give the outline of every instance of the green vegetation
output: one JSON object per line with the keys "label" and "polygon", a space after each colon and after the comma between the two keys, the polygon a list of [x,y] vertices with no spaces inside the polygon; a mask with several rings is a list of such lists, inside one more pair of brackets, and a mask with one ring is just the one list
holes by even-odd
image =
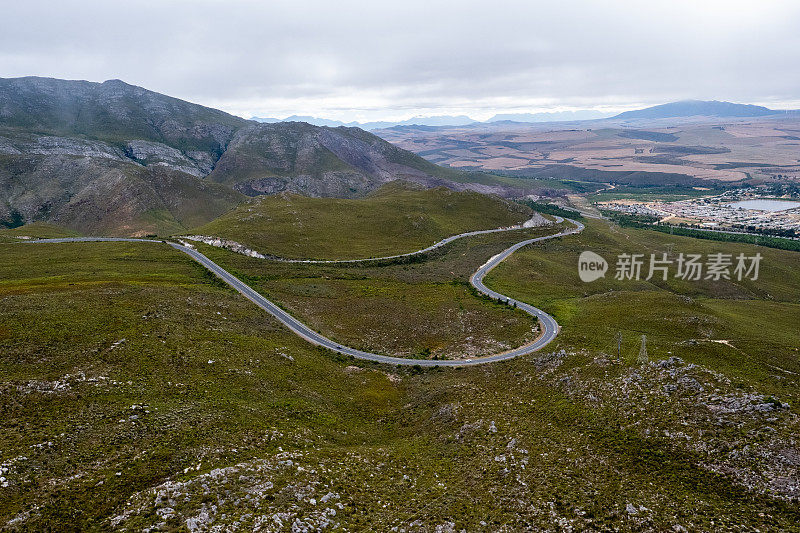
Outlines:
{"label": "green vegetation", "polygon": [[6,218],[0,219],[0,228],[16,228],[20,226],[24,225],[25,221],[21,214],[17,210],[10,212]]}
{"label": "green vegetation", "polygon": [[766,235],[754,235],[742,233],[728,233],[711,231],[707,231],[685,227],[676,227],[664,225],[656,225],[652,229],[662,232],[676,235],[680,235],[703,239],[725,242],[749,243],[767,247],[785,250],[800,251],[800,241]]}
{"label": "green vegetation", "polygon": [[[0,312],[4,318],[0,333],[2,385],[0,447],[3,463],[23,455],[5,477],[15,480],[11,489],[0,489],[0,514],[5,522],[35,501],[43,505],[33,529],[77,530],[108,529],[97,520],[108,516],[132,493],[198,462],[235,461],[261,447],[267,454],[313,430],[315,439],[346,444],[364,439],[380,441],[384,432],[376,422],[399,392],[382,373],[346,374],[340,364],[282,328],[232,290],[211,282],[201,267],[162,244],[103,243],[25,246],[7,245],[0,248]],[[297,381],[316,392],[309,395],[292,392]],[[286,432],[288,441],[270,442],[269,435]],[[282,357],[292,353],[294,362]]]}
{"label": "green vegetation", "polygon": [[260,292],[323,334],[341,343],[361,349],[395,356],[449,359],[489,355],[521,345],[535,338],[535,321],[524,312],[476,293],[467,281],[475,269],[493,255],[519,240],[552,233],[555,229],[547,227],[484,235],[479,237],[458,240],[428,255],[422,261],[340,264],[292,264],[255,259],[206,245],[198,245],[202,252]]}
{"label": "green vegetation", "polygon": [[534,339],[533,322],[523,313],[509,313],[504,307],[477,297],[464,285],[447,282],[423,282],[411,283],[387,279],[349,279],[343,276],[331,279],[319,278],[285,278],[253,284],[270,297],[276,299],[295,316],[307,317],[310,325],[339,342],[362,350],[403,357],[421,357],[447,359],[482,356],[513,348]]}
{"label": "green vegetation", "polygon": [[[0,388],[0,461],[8,487],[0,489],[0,521],[27,530],[184,529],[189,519],[233,529],[320,527],[325,523],[347,530],[452,527],[465,530],[546,529],[557,523],[577,529],[668,530],[679,524],[687,529],[792,529],[800,517],[777,480],[789,478],[779,453],[793,453],[794,415],[781,406],[796,388],[796,335],[774,323],[796,321],[798,292],[796,254],[767,249],[759,283],[638,285],[639,290],[605,281],[579,287],[574,277],[575,250],[594,245],[603,254],[635,244],[663,248],[666,235],[630,229],[612,231],[592,221],[585,235],[554,240],[518,253],[491,274],[490,284],[505,285],[556,314],[564,327],[554,346],[535,356],[474,368],[429,370],[381,367],[329,354],[299,339],[184,256],[161,244],[102,243],[30,246],[0,245]],[[418,305],[429,314],[438,301],[513,317],[517,311],[464,294],[464,281],[477,265],[518,238],[548,231],[538,229],[464,239],[416,264],[342,267],[275,264],[204,246],[202,251],[270,295],[312,300],[391,301],[378,312],[391,324],[393,304],[406,298],[405,314]],[[668,346],[687,359],[721,368],[735,381],[677,362],[668,366],[613,363],[606,334],[623,328],[625,355],[637,350],[632,336],[647,331],[653,359],[665,357]],[[754,394],[751,382],[761,388],[769,413],[730,408]],[[403,336],[424,336],[427,316],[419,322],[405,318]],[[364,328],[347,334],[365,339],[373,334]],[[657,313],[664,303],[677,303],[673,312]],[[698,342],[675,347],[671,342],[696,337]],[[758,318],[747,325],[744,315],[753,308]],[[729,339],[734,348],[702,339]],[[722,244],[676,238],[706,247]]]}
{"label": "green vegetation", "polygon": [[18,240],[22,237],[39,238],[51,238],[72,237],[80,235],[76,232],[56,225],[41,222],[37,222],[10,229],[0,229],[0,240]]}
{"label": "green vegetation", "polygon": [[581,193],[593,193],[605,189],[607,185],[597,182],[593,182],[567,178],[559,179],[544,177],[532,177],[519,174],[515,172],[512,175],[506,172],[500,171],[494,171],[493,175],[498,183],[504,184],[527,189],[550,190],[563,190],[568,192]]}
{"label": "green vegetation", "polygon": [[683,187],[706,186],[706,181],[685,174],[674,173],[624,170],[600,170],[580,167],[561,163],[563,164],[547,164],[540,167],[522,169],[511,171],[504,171],[504,175],[522,178],[537,178],[591,182],[639,187],[652,187],[675,186]]}
{"label": "green vegetation", "polygon": [[521,203],[540,213],[541,213],[563,217],[582,221],[583,217],[580,212],[570,209],[560,207],[554,204],[526,200]]}
{"label": "green vegetation", "polygon": [[[623,332],[623,356],[633,362],[638,352],[640,335],[646,334],[651,357],[661,358],[675,355],[720,371],[742,383],[757,384],[764,390],[800,403],[795,379],[775,379],[776,368],[787,376],[800,375],[797,347],[800,342],[795,325],[800,322],[800,255],[789,251],[767,249],[733,242],[715,242],[639,229],[609,227],[606,222],[590,221],[582,234],[516,253],[487,276],[487,285],[502,293],[538,306],[554,315],[563,328],[557,343],[616,355],[616,333]],[[676,253],[716,253],[762,255],[759,280],[685,281],[672,277],[663,282],[658,271],[653,281],[646,281],[649,254],[654,253],[659,257],[670,249],[674,258]],[[577,275],[577,257],[584,250],[592,250],[610,262],[605,278],[590,283],[581,283]],[[614,279],[616,257],[622,253],[645,253],[642,281]]]}
{"label": "green vegetation", "polygon": [[531,213],[527,208],[501,199],[472,192],[456,192],[445,188],[421,189],[398,182],[386,185],[363,199],[334,199],[312,198],[291,194],[256,198],[208,224],[198,228],[193,232],[233,240],[262,253],[289,258],[314,259],[350,259],[376,257],[412,252],[426,247],[448,236],[473,230],[490,229],[518,224],[528,219]]}
{"label": "green vegetation", "polygon": [[711,231],[687,227],[683,224],[676,226],[665,224],[656,224],[659,218],[647,215],[634,215],[607,210],[602,213],[623,227],[646,229],[676,235],[723,242],[746,243],[784,250],[800,251],[800,241],[768,235],[757,235],[746,233],[736,233],[716,231]]}
{"label": "green vegetation", "polygon": [[656,223],[660,220],[658,217],[652,215],[638,214],[632,214],[611,210],[601,210],[601,213],[620,226],[627,228],[631,227],[640,228],[645,228]]}
{"label": "green vegetation", "polygon": [[614,188],[600,191],[587,197],[589,201],[593,203],[620,200],[632,200],[646,202],[659,201],[670,202],[721,194],[726,189],[713,182],[709,181],[701,187],[681,186],[655,186],[647,187],[620,185]]}

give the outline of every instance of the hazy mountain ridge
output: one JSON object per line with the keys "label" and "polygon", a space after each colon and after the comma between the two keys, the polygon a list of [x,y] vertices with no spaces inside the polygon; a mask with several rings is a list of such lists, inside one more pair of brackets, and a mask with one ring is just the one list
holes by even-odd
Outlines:
{"label": "hazy mountain ridge", "polygon": [[579,110],[575,111],[566,111],[531,113],[497,114],[484,121],[476,120],[464,115],[449,115],[419,116],[408,119],[395,121],[376,121],[360,122],[356,121],[346,122],[307,115],[293,115],[283,119],[256,117],[252,117],[252,120],[263,123],[275,123],[300,121],[320,126],[337,127],[341,126],[362,128],[369,131],[397,127],[435,127],[476,126],[501,122],[548,122],[590,120],[608,118],[613,114],[592,110]]}
{"label": "hazy mountain ridge", "polygon": [[463,115],[454,116],[446,115],[441,115],[425,117],[421,116],[399,121],[373,121],[363,122],[353,121],[347,122],[323,118],[307,115],[293,115],[283,119],[256,117],[252,117],[253,121],[264,123],[297,122],[305,122],[314,125],[320,126],[337,127],[341,126],[350,127],[356,127],[367,130],[372,130],[405,125],[440,126],[456,126],[472,124],[480,122]]}
{"label": "hazy mountain ridge", "polygon": [[453,116],[441,115],[424,117],[420,116],[398,121],[345,122],[312,116],[293,115],[284,119],[252,117],[252,120],[264,123],[272,123],[301,121],[316,125],[333,127],[344,126],[373,130],[401,127],[447,127],[468,126],[477,127],[499,123],[527,123],[572,122],[625,119],[650,119],[698,116],[725,117],[754,117],[785,113],[796,113],[796,111],[775,110],[760,106],[719,101],[683,100],[615,114],[591,109],[561,111],[509,113],[499,113],[486,120],[476,120],[464,115]]}
{"label": "hazy mountain ridge", "polygon": [[589,120],[608,118],[613,114],[600,111],[592,110],[577,110],[575,111],[564,111],[529,113],[515,113],[497,114],[483,123],[489,123],[509,121],[510,122],[551,122]]}

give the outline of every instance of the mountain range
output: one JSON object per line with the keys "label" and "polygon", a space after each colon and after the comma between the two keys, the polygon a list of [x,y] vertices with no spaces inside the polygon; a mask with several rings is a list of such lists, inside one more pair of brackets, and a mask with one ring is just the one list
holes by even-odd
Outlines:
{"label": "mountain range", "polygon": [[681,118],[697,116],[714,117],[735,117],[740,118],[765,116],[786,113],[786,111],[771,109],[761,106],[718,101],[684,100],[616,114],[592,110],[561,111],[553,112],[497,114],[484,121],[478,121],[464,115],[453,116],[441,115],[425,117],[419,116],[400,121],[345,122],[311,116],[303,116],[295,115],[282,119],[253,117],[252,120],[265,123],[271,123],[300,121],[320,126],[336,127],[340,126],[357,127],[370,131],[401,126],[450,127],[466,126],[479,127],[483,125],[507,122],[530,123],[557,122],[571,122],[608,119],[614,120]]}
{"label": "mountain range", "polygon": [[612,114],[591,110],[580,110],[576,111],[505,114],[497,114],[485,121],[478,121],[464,115],[450,116],[452,115],[418,116],[406,120],[394,121],[346,122],[304,115],[293,115],[284,119],[253,117],[252,120],[264,123],[271,123],[300,121],[315,125],[322,126],[336,127],[340,126],[357,127],[368,131],[400,126],[415,126],[438,127],[479,125],[500,122],[541,122],[586,120],[608,118]]}
{"label": "mountain range", "polygon": [[461,115],[455,116],[443,115],[424,117],[420,116],[400,121],[381,121],[359,122],[356,121],[346,122],[304,115],[293,115],[284,119],[253,117],[252,120],[264,123],[295,122],[305,122],[314,125],[320,126],[337,127],[341,126],[350,127],[357,127],[366,130],[370,130],[381,129],[396,126],[410,125],[439,126],[459,126],[473,124],[477,122],[467,116]]}
{"label": "mountain range", "polygon": [[[357,197],[399,178],[421,184],[508,194],[521,192],[488,177],[437,165],[360,128],[333,124],[316,125],[301,121],[263,123],[242,118],[115,80],[100,83],[29,77],[0,80],[0,227],[14,227],[37,221],[51,222],[87,234],[125,235],[170,234],[205,224],[253,196],[288,191],[314,196]],[[777,113],[764,107],[717,102],[686,101],[620,114],[615,120],[634,120],[701,115],[721,117],[756,117]],[[447,121],[447,117],[431,117],[429,129]],[[466,122],[469,117],[455,117],[459,121]],[[534,120],[536,116],[514,116]]]}
{"label": "mountain range", "polygon": [[131,235],[174,233],[206,223],[253,195],[290,191],[315,196],[360,196],[391,180],[404,179],[428,185],[448,184],[463,177],[462,172],[437,166],[358,128],[320,127],[301,122],[257,123],[115,80],[100,83],[28,77],[0,80],[0,226],[11,227],[36,221],[52,222],[88,234]]}

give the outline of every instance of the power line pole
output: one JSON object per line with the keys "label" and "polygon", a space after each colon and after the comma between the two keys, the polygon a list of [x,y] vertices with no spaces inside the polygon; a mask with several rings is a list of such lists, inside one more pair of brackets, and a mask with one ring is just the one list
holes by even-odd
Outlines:
{"label": "power line pole", "polygon": [[646,342],[646,335],[642,335],[641,340],[641,346],[639,354],[637,361],[640,364],[645,364],[649,361],[647,353]]}
{"label": "power line pole", "polygon": [[621,363],[621,348],[622,334],[620,330],[616,335],[617,345],[617,361]]}

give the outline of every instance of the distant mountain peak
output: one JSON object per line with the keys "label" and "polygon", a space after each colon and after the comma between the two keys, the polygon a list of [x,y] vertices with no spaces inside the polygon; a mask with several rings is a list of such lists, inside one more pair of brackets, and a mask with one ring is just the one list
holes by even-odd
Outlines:
{"label": "distant mountain peak", "polygon": [[721,117],[753,117],[771,115],[779,112],[762,106],[747,104],[741,104],[724,101],[683,100],[650,107],[643,109],[624,112],[614,117],[616,119],[654,119],[698,116]]}

